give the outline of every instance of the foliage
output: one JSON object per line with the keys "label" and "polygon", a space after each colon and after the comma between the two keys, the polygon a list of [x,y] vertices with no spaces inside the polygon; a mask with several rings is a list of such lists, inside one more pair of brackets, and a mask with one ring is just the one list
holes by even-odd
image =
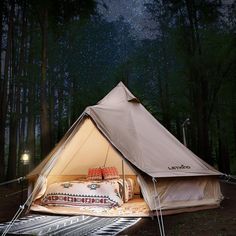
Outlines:
{"label": "foliage", "polygon": [[[98,6],[102,2],[93,0],[79,1],[64,0],[60,1],[2,1],[1,16],[2,21],[1,30],[1,50],[2,54],[1,69],[6,65],[7,70],[1,70],[1,93],[7,88],[6,99],[0,98],[1,104],[5,104],[7,108],[5,113],[1,110],[0,119],[5,135],[4,142],[0,144],[6,152],[2,152],[0,158],[2,165],[6,167],[0,177],[5,175],[8,160],[12,160],[8,150],[12,142],[16,139],[16,151],[18,163],[22,149],[33,149],[34,165],[41,160],[40,132],[41,118],[40,108],[42,56],[43,25],[45,10],[48,14],[48,19],[46,67],[46,94],[48,114],[48,120],[52,135],[48,136],[53,146],[59,141],[66,131],[86,107],[97,102],[121,80],[125,83],[155,117],[178,138],[182,141],[182,132],[181,125],[188,116],[192,121],[187,131],[188,144],[191,149],[211,164],[217,164],[223,172],[235,173],[236,137],[236,85],[234,77],[235,73],[235,5],[221,3],[221,1],[192,1],[172,0],[164,1],[154,0],[145,5],[151,21],[154,38],[139,37],[133,33],[131,25],[121,17],[115,21],[109,21],[100,14]],[[14,125],[11,119],[17,114]],[[9,25],[12,18],[14,25]],[[10,14],[14,6],[15,11]],[[108,5],[105,10],[109,11]]]}

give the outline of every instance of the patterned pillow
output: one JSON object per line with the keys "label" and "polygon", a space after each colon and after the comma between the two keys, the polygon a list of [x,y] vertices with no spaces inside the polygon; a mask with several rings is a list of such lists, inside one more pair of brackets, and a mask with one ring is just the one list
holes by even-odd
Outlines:
{"label": "patterned pillow", "polygon": [[87,180],[102,180],[102,169],[100,168],[89,168],[88,173]]}
{"label": "patterned pillow", "polygon": [[117,167],[103,167],[102,169],[102,173],[103,177],[105,180],[116,179],[120,178],[120,177],[116,168]]}

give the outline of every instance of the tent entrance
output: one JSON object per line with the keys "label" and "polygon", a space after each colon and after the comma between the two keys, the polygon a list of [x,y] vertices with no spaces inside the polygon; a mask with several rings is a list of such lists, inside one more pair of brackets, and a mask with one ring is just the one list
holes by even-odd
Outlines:
{"label": "tent entrance", "polygon": [[[107,166],[115,166],[121,176],[122,172],[122,162],[123,158],[119,152],[115,149],[97,128],[90,118],[85,118],[81,123],[78,130],[70,141],[62,151],[61,150],[60,156],[48,176],[67,176],[72,175],[74,176],[87,175],[89,168],[93,168]],[[130,175],[135,175],[134,171],[125,163],[124,168],[125,174]]]}
{"label": "tent entrance", "polygon": [[[43,187],[38,195],[34,200],[30,210],[60,214],[83,214],[87,215],[112,216],[149,216],[150,210],[146,203],[140,196],[140,189],[135,170],[125,161],[123,157],[101,133],[90,118],[86,117],[82,121],[74,135],[61,152],[56,162],[48,175]],[[41,204],[42,199],[49,186],[56,183],[62,183],[72,181],[86,181],[89,168],[106,167],[114,167],[117,169],[121,179],[131,178],[133,181],[133,199],[125,203],[120,207],[112,209],[94,209],[87,207],[86,209],[78,207],[72,207],[46,206]]]}

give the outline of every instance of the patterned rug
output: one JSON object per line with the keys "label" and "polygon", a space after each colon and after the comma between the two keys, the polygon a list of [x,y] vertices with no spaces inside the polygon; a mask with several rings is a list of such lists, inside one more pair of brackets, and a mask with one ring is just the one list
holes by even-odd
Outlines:
{"label": "patterned rug", "polygon": [[[23,217],[17,220],[10,230],[8,234],[25,235],[68,235],[66,236],[74,235],[78,235],[85,236],[92,235],[96,236],[103,235],[116,235],[127,228],[132,226],[138,222],[142,218],[107,218],[103,217],[81,216],[70,216],[46,215],[33,214]],[[6,227],[7,227],[8,223],[2,223],[0,226],[0,233],[2,233]]]}

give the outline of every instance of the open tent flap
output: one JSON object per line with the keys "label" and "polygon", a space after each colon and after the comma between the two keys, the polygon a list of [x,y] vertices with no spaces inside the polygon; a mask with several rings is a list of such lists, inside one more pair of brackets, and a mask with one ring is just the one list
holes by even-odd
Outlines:
{"label": "open tent flap", "polygon": [[[74,133],[73,137],[59,153],[54,165],[47,177],[47,185],[49,185],[56,182],[60,182],[74,180],[82,178],[86,178],[89,168],[104,167],[109,167],[113,166],[117,169],[120,176],[123,176],[122,163],[123,159],[121,155],[108,141],[100,132],[92,121],[89,117],[85,117],[81,123],[78,130]],[[124,160],[124,175],[135,178],[135,173],[128,165]],[[136,182],[135,188],[136,192],[140,189],[139,188]],[[40,196],[42,193],[40,191]]]}
{"label": "open tent flap", "polygon": [[[90,118],[85,118],[80,128],[76,133],[71,141],[68,143],[66,148],[61,152],[60,157],[52,170],[49,174],[49,176],[57,175],[86,175],[89,168],[94,167],[112,166],[116,166],[116,167],[120,174],[122,174],[122,159],[120,155],[103,136],[96,127]],[[125,169],[125,174],[134,174],[126,164]]]}

